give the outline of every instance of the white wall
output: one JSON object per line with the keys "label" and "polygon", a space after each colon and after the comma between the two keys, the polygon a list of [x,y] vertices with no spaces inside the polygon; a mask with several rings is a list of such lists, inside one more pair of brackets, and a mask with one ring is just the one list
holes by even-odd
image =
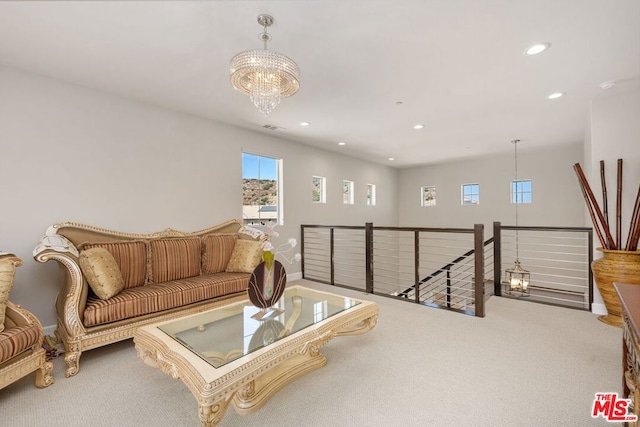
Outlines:
{"label": "white wall", "polygon": [[[48,226],[60,221],[73,221],[120,231],[146,233],[171,228],[187,231],[195,231],[232,218],[241,218],[242,208],[241,154],[243,150],[284,159],[285,227],[279,231],[285,240],[291,236],[299,238],[300,223],[363,224],[368,221],[380,224],[397,225],[397,172],[393,169],[258,133],[239,129],[203,119],[132,101],[100,92],[0,66],[0,121],[2,154],[0,158],[0,192],[4,212],[0,217],[0,250],[13,252],[25,261],[18,271],[11,299],[32,311],[46,327],[55,324],[54,301],[58,288],[58,269],[56,263],[39,264],[32,259],[32,251]],[[323,207],[311,203],[311,175],[327,176],[329,202]],[[356,182],[356,205],[343,207],[340,196],[342,178]],[[376,207],[365,206],[365,183],[377,183],[378,203]],[[300,272],[300,264],[294,264],[287,271]]]}
{"label": "white wall", "polygon": [[590,173],[585,172],[588,178],[590,185],[602,209],[602,192],[600,182],[600,161],[604,159],[605,165],[609,212],[612,235],[615,240],[615,220],[617,168],[617,159],[623,159],[622,202],[622,244],[626,244],[633,207],[640,183],[640,91],[636,90],[625,94],[601,98],[593,101],[591,107],[591,147],[585,146],[585,159],[590,158]]}
{"label": "white wall", "polygon": [[[589,163],[585,169],[585,174],[601,208],[603,204],[600,180],[600,161],[605,160],[606,181],[609,204],[610,230],[615,240],[616,233],[615,220],[617,159],[623,159],[622,202],[622,244],[625,245],[627,240],[632,211],[640,182],[640,91],[635,89],[622,94],[596,99],[591,104],[590,126],[588,132],[591,137],[589,145],[585,145],[585,152],[584,157]],[[606,314],[606,309],[598,291],[594,286],[594,305],[593,312],[600,314]],[[596,247],[601,246],[594,232],[594,240]],[[590,218],[586,213],[586,221],[588,225],[592,226]]]}
{"label": "white wall", "polygon": [[[472,228],[474,223],[482,223],[485,227],[485,238],[492,236],[493,221],[499,221],[506,225],[515,225],[515,206],[510,201],[511,181],[515,178],[513,153],[462,161],[430,165],[401,170],[399,176],[399,223],[405,226],[436,227],[457,227]],[[518,144],[518,180],[531,179],[533,188],[533,203],[518,205],[519,226],[583,226],[583,206],[581,195],[573,169],[574,164],[582,161],[582,145],[578,143],[543,149],[532,150],[526,147],[526,140]],[[478,183],[480,187],[480,205],[461,205],[461,184]],[[420,200],[422,186],[437,186],[437,206],[421,207]]]}

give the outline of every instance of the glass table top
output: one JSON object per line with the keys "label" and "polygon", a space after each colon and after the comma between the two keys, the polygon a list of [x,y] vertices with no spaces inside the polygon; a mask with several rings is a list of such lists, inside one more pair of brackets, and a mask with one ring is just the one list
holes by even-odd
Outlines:
{"label": "glass table top", "polygon": [[284,294],[272,309],[265,311],[253,306],[249,300],[243,301],[159,325],[159,329],[216,368],[266,346],[278,340],[322,321],[359,304],[360,301],[337,295],[321,292],[298,286],[285,289]]}

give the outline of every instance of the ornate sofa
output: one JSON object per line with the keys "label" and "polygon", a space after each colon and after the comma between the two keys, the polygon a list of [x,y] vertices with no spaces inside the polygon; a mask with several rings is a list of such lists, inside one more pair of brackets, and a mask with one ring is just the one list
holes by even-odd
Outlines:
{"label": "ornate sofa", "polygon": [[61,272],[61,287],[56,300],[57,324],[56,337],[64,343],[67,368],[65,376],[69,377],[78,373],[80,357],[83,351],[131,338],[136,328],[152,323],[202,311],[246,298],[246,292],[251,271],[261,261],[264,233],[243,226],[240,220],[232,220],[206,229],[194,232],[182,232],[171,229],[149,234],[125,233],[69,222],[52,225],[34,250],[34,257],[38,262],[57,261]]}
{"label": "ornate sofa", "polygon": [[35,386],[42,388],[51,385],[54,381],[51,373],[53,364],[47,361],[45,350],[42,345],[44,338],[43,327],[32,313],[8,300],[14,279],[16,267],[21,266],[23,261],[11,254],[0,254],[0,389],[18,380],[35,371]]}

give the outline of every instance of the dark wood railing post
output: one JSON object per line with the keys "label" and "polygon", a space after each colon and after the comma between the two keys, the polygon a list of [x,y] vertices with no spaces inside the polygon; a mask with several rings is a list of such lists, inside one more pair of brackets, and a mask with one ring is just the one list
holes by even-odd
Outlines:
{"label": "dark wood railing post", "polygon": [[484,278],[485,274],[484,243],[484,224],[474,224],[474,248],[475,252],[474,257],[475,264],[474,269],[475,281],[474,285],[475,293],[475,317],[485,317],[485,311]]}
{"label": "dark wood railing post", "polygon": [[493,235],[494,241],[493,245],[494,261],[494,294],[497,296],[502,296],[501,289],[501,226],[501,222],[493,222]]}
{"label": "dark wood railing post", "polygon": [[373,266],[373,223],[365,223],[365,261],[366,265],[365,270],[365,279],[366,293],[374,293]]}
{"label": "dark wood railing post", "polygon": [[419,231],[415,230],[414,233],[414,288],[415,302],[420,304],[420,288],[419,265]]}
{"label": "dark wood railing post", "polygon": [[334,229],[332,226],[330,229],[330,283],[331,285],[335,285],[335,280],[334,259]]}

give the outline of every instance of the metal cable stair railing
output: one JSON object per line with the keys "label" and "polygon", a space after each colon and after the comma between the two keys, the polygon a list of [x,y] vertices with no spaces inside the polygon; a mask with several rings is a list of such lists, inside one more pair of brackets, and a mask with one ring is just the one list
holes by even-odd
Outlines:
{"label": "metal cable stair railing", "polygon": [[593,258],[592,229],[579,227],[505,226],[495,221],[492,237],[485,241],[482,223],[472,228],[379,227],[367,222],[365,226],[301,225],[302,276],[306,279],[418,304],[446,309],[484,318],[486,302],[491,295],[521,298],[502,291],[509,285],[502,277],[504,267],[512,265],[515,259],[515,232],[520,234],[520,260],[531,273],[531,293],[523,300],[591,311],[593,283],[590,267]]}
{"label": "metal cable stair railing", "polygon": [[[301,225],[302,273],[305,278],[333,285],[426,305],[435,305],[477,316],[484,317],[484,294],[485,260],[486,254],[483,250],[483,224],[477,224],[472,228],[377,227],[368,222],[365,226],[341,226]],[[421,299],[419,288],[413,299],[399,296],[399,292],[410,287],[415,289],[426,269],[435,269],[442,266],[447,257],[457,258],[456,253],[468,252],[470,248],[476,249],[466,256],[465,272],[450,272],[448,290],[466,301],[466,305],[457,307],[450,304],[433,304],[432,300]],[[482,253],[479,258],[475,253]],[[458,261],[457,266],[464,265]],[[459,290],[453,282],[458,283]]]}
{"label": "metal cable stair railing", "polygon": [[[458,304],[452,300],[452,287],[457,290],[455,297],[469,299],[473,305],[474,296],[474,292],[471,286],[467,289],[450,285],[453,282],[465,281],[472,285],[473,281],[462,277],[472,277],[472,273],[474,268],[473,264],[469,265],[469,261],[473,261],[472,255],[475,255],[475,248],[466,252],[452,261],[420,280],[417,284],[420,290],[420,295],[434,295],[438,287],[445,287],[445,299],[440,298],[432,299],[431,303],[438,305],[445,305],[449,308]],[[408,298],[415,297],[415,286],[407,288],[398,294],[399,297]],[[484,248],[494,242],[494,238],[492,237],[483,242]],[[420,297],[421,302],[429,302],[430,297]],[[464,269],[451,269],[456,266],[464,263]],[[452,271],[458,276],[451,277]],[[446,272],[446,277],[438,277]],[[492,285],[492,281],[488,282]]]}

